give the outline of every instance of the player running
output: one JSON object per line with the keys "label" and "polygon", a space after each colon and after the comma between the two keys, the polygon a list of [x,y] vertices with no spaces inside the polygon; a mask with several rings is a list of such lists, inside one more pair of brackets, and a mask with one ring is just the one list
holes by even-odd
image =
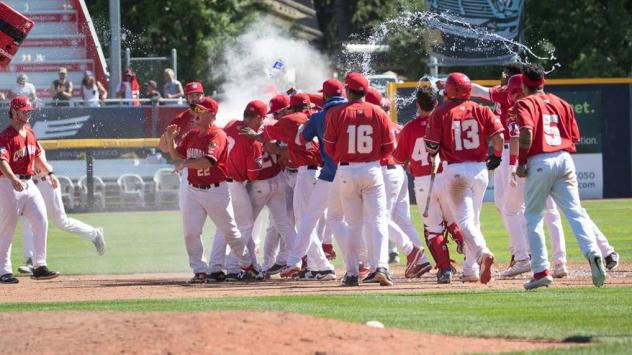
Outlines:
{"label": "player running", "polygon": [[[442,193],[447,194],[447,203],[463,233],[465,238],[466,250],[470,250],[480,268],[480,282],[486,284],[491,280],[494,257],[487,246],[480,227],[480,214],[484,193],[488,183],[488,169],[493,170],[500,164],[503,145],[503,126],[489,108],[470,101],[471,85],[470,79],[462,73],[451,73],[445,82],[445,93],[448,100],[431,114],[425,137],[426,148],[432,156],[440,152],[441,159],[448,164],[443,173]],[[491,137],[493,148],[493,156],[487,157],[488,141]]]}
{"label": "player running", "polygon": [[43,174],[50,177],[53,187],[58,187],[58,182],[53,173],[44,162],[41,156],[41,148],[33,131],[28,125],[33,108],[28,98],[24,96],[18,96],[11,100],[9,113],[10,125],[0,133],[0,257],[2,261],[0,267],[0,283],[19,283],[18,279],[13,276],[10,251],[14,232],[20,215],[24,215],[30,222],[33,233],[33,267],[32,278],[36,280],[56,278],[60,273],[48,269],[46,262],[47,229],[48,225],[45,203],[42,196],[32,180],[34,169],[38,170]]}

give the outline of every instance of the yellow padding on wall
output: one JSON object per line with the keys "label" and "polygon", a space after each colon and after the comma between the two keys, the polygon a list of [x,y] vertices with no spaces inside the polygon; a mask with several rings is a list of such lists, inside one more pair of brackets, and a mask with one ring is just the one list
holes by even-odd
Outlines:
{"label": "yellow padding on wall", "polygon": [[47,150],[74,149],[86,149],[93,148],[97,149],[102,148],[151,148],[158,147],[159,143],[159,138],[140,138],[138,139],[77,139],[55,140],[43,140],[39,141],[43,148]]}

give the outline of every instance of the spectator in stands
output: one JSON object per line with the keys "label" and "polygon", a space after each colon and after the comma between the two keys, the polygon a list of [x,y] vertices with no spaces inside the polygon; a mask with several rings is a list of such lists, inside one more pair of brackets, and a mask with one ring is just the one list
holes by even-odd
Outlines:
{"label": "spectator in stands", "polygon": [[6,100],[6,96],[4,92],[0,92],[0,101],[2,101]]}
{"label": "spectator in stands", "polygon": [[117,97],[119,98],[131,100],[123,103],[123,105],[134,106],[139,106],[140,102],[138,101],[140,94],[140,86],[136,77],[136,75],[132,69],[128,68],[123,74],[121,83],[117,92]]}
{"label": "spectator in stands", "polygon": [[82,98],[84,102],[82,105],[92,107],[100,107],[100,101],[107,99],[107,91],[100,82],[95,79],[94,74],[90,71],[85,71],[83,81],[82,79],[81,92]]}
{"label": "spectator in stands", "polygon": [[17,77],[17,85],[9,93],[9,98],[11,99],[17,96],[27,96],[30,100],[33,103],[37,102],[38,98],[37,97],[36,90],[33,84],[28,82],[28,78],[26,74],[20,73]]}
{"label": "spectator in stands", "polygon": [[72,97],[73,86],[71,82],[67,78],[67,69],[64,67],[60,67],[58,72],[59,78],[53,81],[49,90],[52,96],[54,101],[54,105],[59,106],[69,106],[69,101]]}
{"label": "spectator in stands", "polygon": [[148,98],[152,100],[150,104],[159,104],[159,101],[162,97],[159,91],[158,92],[158,87],[157,83],[153,80],[148,80],[150,81],[145,82],[143,86],[144,86],[144,90],[145,98]]}
{"label": "spectator in stands", "polygon": [[164,77],[165,83],[163,88],[164,98],[171,99],[184,97],[184,92],[182,84],[178,80],[174,79],[175,75],[174,71],[170,68],[164,69]]}

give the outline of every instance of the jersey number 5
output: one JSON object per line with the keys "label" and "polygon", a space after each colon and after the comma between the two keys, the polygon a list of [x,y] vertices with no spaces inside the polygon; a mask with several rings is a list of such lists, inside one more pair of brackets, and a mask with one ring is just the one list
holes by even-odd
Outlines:
{"label": "jersey number 5", "polygon": [[557,146],[561,144],[561,138],[559,129],[557,125],[559,121],[559,117],[554,114],[543,114],[543,127],[544,135],[546,143],[550,146]]}
{"label": "jersey number 5", "polygon": [[362,154],[370,154],[373,150],[373,140],[371,135],[373,134],[373,127],[369,125],[349,125],[347,129],[348,137],[348,153],[351,154],[361,153]]}
{"label": "jersey number 5", "polygon": [[[478,128],[478,124],[476,120],[472,119],[468,119],[463,121],[452,121],[452,128],[454,132],[454,136],[455,146],[456,151],[460,151],[464,149],[469,150],[475,149],[479,147],[480,143]],[[462,137],[462,132],[465,132],[465,137]]]}

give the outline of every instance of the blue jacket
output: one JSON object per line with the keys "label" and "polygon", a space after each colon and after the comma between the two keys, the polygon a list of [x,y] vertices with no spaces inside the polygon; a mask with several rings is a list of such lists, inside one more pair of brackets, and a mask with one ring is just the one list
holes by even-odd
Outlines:
{"label": "blue jacket", "polygon": [[327,100],[325,103],[322,111],[313,114],[304,126],[302,133],[304,139],[309,142],[316,136],[320,145],[320,154],[324,163],[324,167],[320,170],[319,179],[331,182],[334,180],[337,167],[329,155],[325,154],[323,136],[325,131],[326,119],[326,113],[329,108],[335,106],[347,103],[347,98],[336,96]]}

